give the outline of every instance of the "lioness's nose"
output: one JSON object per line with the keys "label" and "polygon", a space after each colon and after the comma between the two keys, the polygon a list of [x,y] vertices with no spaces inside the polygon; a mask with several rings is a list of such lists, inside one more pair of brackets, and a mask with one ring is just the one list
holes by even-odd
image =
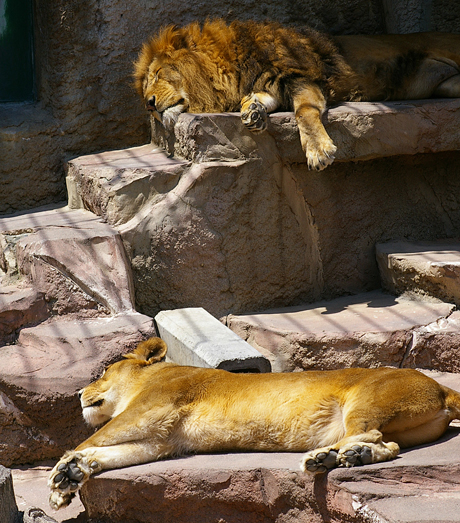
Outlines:
{"label": "lioness's nose", "polygon": [[83,389],[79,391],[78,392],[78,396],[80,399],[83,393]]}
{"label": "lioness's nose", "polygon": [[148,109],[155,110],[156,110],[156,106],[155,103],[156,101],[155,96],[152,96],[147,102]]}

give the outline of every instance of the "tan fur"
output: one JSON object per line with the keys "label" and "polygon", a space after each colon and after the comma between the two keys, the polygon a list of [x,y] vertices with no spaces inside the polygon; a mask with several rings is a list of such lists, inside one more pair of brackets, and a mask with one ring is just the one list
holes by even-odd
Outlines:
{"label": "tan fur", "polygon": [[181,366],[161,361],[166,353],[166,345],[159,338],[153,338],[141,344],[121,361],[109,366],[102,377],[80,391],[84,418],[91,424],[105,423],[98,431],[75,449],[66,453],[54,468],[49,479],[51,506],[56,509],[69,504],[75,493],[94,472],[137,464],[188,453],[231,451],[283,451],[308,452],[302,459],[301,468],[306,471],[321,472],[334,467],[377,462],[395,458],[401,445],[405,447],[431,442],[443,434],[451,420],[460,418],[460,394],[443,386],[415,370],[389,368],[261,374],[235,374],[221,370]]}
{"label": "tan fur", "polygon": [[241,111],[243,124],[254,133],[266,130],[268,113],[278,110],[294,111],[298,123],[301,143],[306,155],[309,168],[320,170],[333,162],[336,148],[320,120],[327,106],[344,101],[368,101],[418,99],[432,97],[460,97],[460,35],[433,33],[404,35],[352,36],[329,37],[308,28],[288,28],[275,23],[234,22],[228,26],[223,20],[207,21],[202,27],[197,22],[182,28],[168,26],[144,45],[135,66],[135,87],[149,110],[170,131],[181,112],[208,112]]}

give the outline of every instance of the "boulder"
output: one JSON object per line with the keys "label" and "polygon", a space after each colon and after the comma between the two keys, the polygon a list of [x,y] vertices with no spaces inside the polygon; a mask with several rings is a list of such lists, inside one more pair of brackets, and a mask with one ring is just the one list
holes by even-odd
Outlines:
{"label": "boulder", "polygon": [[[439,358],[433,368],[447,371],[457,367],[458,349],[460,342],[460,331],[455,323],[451,323],[444,328],[445,336],[442,342],[429,335],[436,325],[443,325],[455,307],[451,304],[436,302],[425,302],[393,297],[378,290],[368,293],[302,306],[274,309],[249,315],[229,315],[226,319],[227,326],[270,359],[274,371],[288,371],[314,369],[336,369],[346,367],[374,367],[383,365],[398,366],[420,366],[422,356],[416,357],[417,353],[422,353],[423,334],[438,350],[429,352],[433,360]],[[450,351],[443,356],[441,346],[445,347],[449,334],[451,342],[455,341]],[[457,354],[452,363],[446,363],[453,354]],[[416,350],[413,346],[413,339],[419,339]]]}
{"label": "boulder", "polygon": [[110,226],[88,211],[59,208],[0,219],[0,233],[3,239],[3,250],[4,270],[10,276],[19,273],[28,277],[36,288],[44,293],[54,314],[64,314],[87,310],[90,315],[116,313],[133,310],[133,289],[129,264],[119,234]]}
{"label": "boulder", "polygon": [[412,293],[431,296],[460,305],[460,242],[454,239],[444,240],[411,242],[403,241],[388,242],[376,245],[376,254],[383,285],[386,289],[395,294]]}
{"label": "boulder", "polygon": [[14,341],[20,328],[33,325],[45,320],[49,317],[49,311],[44,294],[28,287],[19,288],[15,286],[4,286],[0,288],[0,346]]}
{"label": "boulder", "polygon": [[[181,114],[172,134],[166,136],[158,124],[153,127],[153,145],[74,158],[69,165],[68,183],[72,206],[89,208],[115,225],[120,234],[132,265],[137,307],[141,312],[154,316],[161,310],[201,306],[216,317],[308,302],[367,291],[381,286],[375,255],[375,243],[401,237],[430,240],[455,234],[460,228],[460,183],[452,170],[457,163],[459,136],[452,130],[459,113],[459,100],[430,101],[375,103],[349,103],[329,109],[324,119],[326,127],[338,146],[337,161],[322,172],[308,172],[293,113],[277,113],[270,116],[267,132],[254,135],[243,128],[238,114]],[[167,151],[158,150],[157,143]]]}

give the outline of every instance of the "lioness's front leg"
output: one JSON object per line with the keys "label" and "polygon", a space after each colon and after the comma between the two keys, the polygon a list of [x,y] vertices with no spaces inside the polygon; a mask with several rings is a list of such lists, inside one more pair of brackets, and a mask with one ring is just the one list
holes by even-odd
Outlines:
{"label": "lioness's front leg", "polygon": [[296,88],[293,98],[293,102],[296,120],[298,125],[300,136],[301,144],[306,156],[309,169],[321,171],[335,160],[334,155],[337,149],[327,133],[321,120],[323,114],[326,108],[326,101],[318,86],[312,84]]}
{"label": "lioness's front leg", "polygon": [[52,508],[56,510],[68,506],[76,493],[88,480],[92,474],[105,470],[139,464],[157,460],[170,454],[172,450],[167,444],[156,443],[151,440],[147,440],[110,446],[92,447],[80,449],[82,445],[75,450],[66,452],[61,459],[52,470],[47,484],[51,490],[49,501]]}
{"label": "lioness's front leg", "polygon": [[266,92],[256,92],[244,97],[241,102],[241,115],[242,123],[252,132],[260,132],[265,130],[267,126],[267,115],[277,109],[280,105],[278,100],[270,94]]}

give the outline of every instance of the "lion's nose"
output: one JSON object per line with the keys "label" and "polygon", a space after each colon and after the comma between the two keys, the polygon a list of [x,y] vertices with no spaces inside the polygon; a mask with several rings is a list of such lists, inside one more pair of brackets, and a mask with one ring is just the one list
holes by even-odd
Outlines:
{"label": "lion's nose", "polygon": [[83,393],[83,389],[79,391],[78,392],[78,396],[80,399]]}
{"label": "lion's nose", "polygon": [[156,106],[155,102],[156,102],[155,96],[152,96],[147,102],[147,108],[150,110],[156,110]]}

